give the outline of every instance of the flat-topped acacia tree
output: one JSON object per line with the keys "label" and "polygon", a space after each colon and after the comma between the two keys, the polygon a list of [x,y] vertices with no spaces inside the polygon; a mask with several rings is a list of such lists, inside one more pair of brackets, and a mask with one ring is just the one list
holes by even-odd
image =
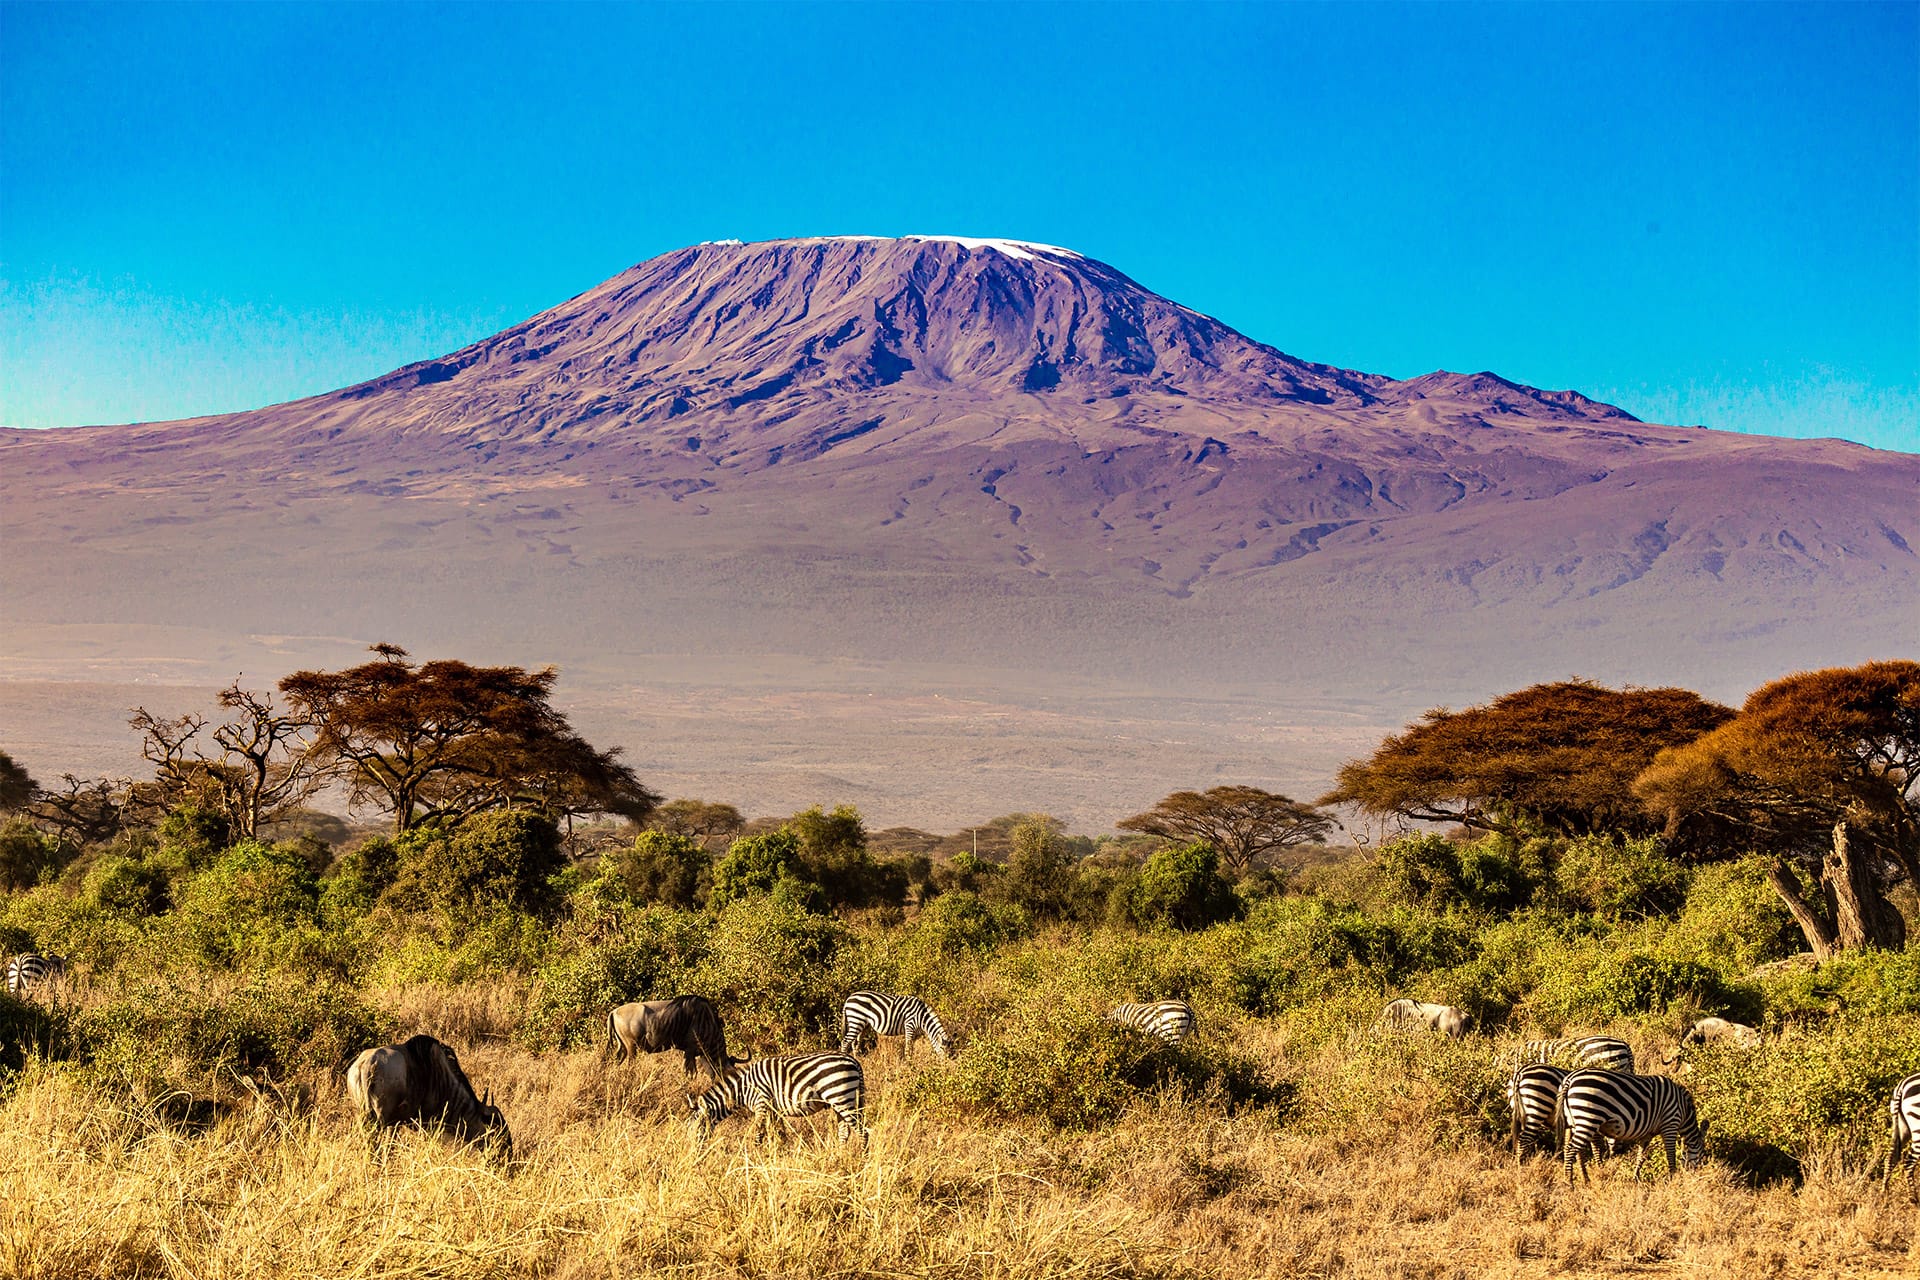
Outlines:
{"label": "flat-topped acacia tree", "polygon": [[550,666],[533,672],[517,666],[478,667],[453,659],[414,664],[403,648],[383,643],[372,647],[376,659],[344,671],[299,671],[282,679],[278,688],[312,725],[311,751],[333,774],[346,780],[352,805],[373,804],[392,813],[397,832],[437,818],[459,818],[490,809],[523,808],[558,818],[606,812],[640,822],[660,801],[619,758],[620,749],[597,750],[578,735],[549,701],[558,671]]}
{"label": "flat-topped acacia tree", "polygon": [[1154,808],[1118,822],[1118,828],[1172,840],[1203,842],[1215,850],[1221,862],[1238,875],[1251,870],[1264,856],[1287,847],[1320,841],[1333,828],[1333,819],[1287,797],[1250,786],[1220,786],[1203,792],[1180,791],[1163,798]]}
{"label": "flat-topped acacia tree", "polygon": [[1920,662],[1899,660],[1797,673],[1772,682],[1750,694],[1738,716],[1693,742],[1662,752],[1634,781],[1633,792],[1663,823],[1671,844],[1693,857],[1727,856],[1752,851],[1770,855],[1769,881],[1795,917],[1815,955],[1823,959],[1840,949],[1903,946],[1906,924],[1886,893],[1902,877],[1920,886]]}
{"label": "flat-topped acacia tree", "polygon": [[1734,711],[1679,687],[1610,689],[1583,679],[1533,685],[1461,712],[1435,708],[1400,734],[1389,736],[1369,758],[1348,763],[1338,772],[1336,788],[1316,801],[1321,805],[1352,805],[1366,812],[1514,834],[1527,826],[1570,836],[1616,831],[1639,835],[1657,833],[1661,823],[1632,796],[1632,782],[1665,749],[1684,745],[1732,719]]}

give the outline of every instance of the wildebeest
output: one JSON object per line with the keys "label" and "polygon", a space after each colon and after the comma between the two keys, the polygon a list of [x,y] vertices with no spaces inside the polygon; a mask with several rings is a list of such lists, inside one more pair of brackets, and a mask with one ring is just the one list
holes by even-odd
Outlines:
{"label": "wildebeest", "polygon": [[1666,1065],[1677,1064],[1688,1049],[1704,1045],[1729,1045],[1741,1048],[1750,1048],[1760,1043],[1763,1034],[1756,1028],[1717,1017],[1708,1017],[1697,1020],[1681,1039],[1673,1054],[1664,1060]]}
{"label": "wildebeest", "polygon": [[638,1053],[656,1053],[678,1050],[683,1053],[686,1075],[694,1075],[697,1060],[705,1063],[711,1078],[717,1082],[724,1079],[728,1064],[747,1060],[729,1058],[722,1024],[711,1002],[699,995],[679,995],[670,999],[629,1003],[610,1010],[607,1019],[608,1049],[629,1060]]}
{"label": "wildebeest", "polygon": [[1473,1017],[1465,1011],[1451,1006],[1427,1003],[1402,998],[1389,1003],[1375,1024],[1398,1030],[1432,1030],[1454,1039],[1463,1038]]}
{"label": "wildebeest", "polygon": [[444,1131],[464,1142],[480,1142],[500,1156],[511,1156],[511,1135],[501,1111],[488,1098],[477,1097],[453,1050],[430,1035],[418,1034],[401,1043],[368,1049],[356,1057],[347,1072],[348,1095],[363,1120],[382,1130],[405,1124]]}

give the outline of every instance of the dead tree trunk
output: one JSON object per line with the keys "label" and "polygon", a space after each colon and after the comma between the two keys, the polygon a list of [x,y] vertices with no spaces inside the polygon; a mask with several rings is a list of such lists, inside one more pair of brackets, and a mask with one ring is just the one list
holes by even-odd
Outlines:
{"label": "dead tree trunk", "polygon": [[1831,958],[1836,948],[1838,934],[1821,909],[1825,904],[1816,905],[1802,892],[1798,878],[1784,859],[1778,859],[1768,868],[1767,878],[1800,927],[1817,962],[1823,962]]}
{"label": "dead tree trunk", "polygon": [[1843,820],[1834,827],[1831,848],[1823,863],[1823,879],[1832,892],[1838,946],[1844,949],[1875,947],[1897,950],[1905,946],[1905,920],[1885,895],[1870,843],[1857,844],[1850,839],[1847,824]]}
{"label": "dead tree trunk", "polygon": [[1827,960],[1837,951],[1874,947],[1897,950],[1905,946],[1905,921],[1886,895],[1870,845],[1852,840],[1846,821],[1833,828],[1832,844],[1820,867],[1818,897],[1810,897],[1802,888],[1798,877],[1784,860],[1778,860],[1768,869],[1768,880],[1799,925],[1817,961]]}

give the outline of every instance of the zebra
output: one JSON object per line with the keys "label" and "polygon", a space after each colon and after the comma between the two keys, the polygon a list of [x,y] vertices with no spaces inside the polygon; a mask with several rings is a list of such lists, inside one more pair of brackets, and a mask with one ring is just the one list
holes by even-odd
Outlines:
{"label": "zebra", "polygon": [[1583,1037],[1549,1040],[1527,1041],[1521,1048],[1520,1064],[1536,1063],[1569,1064],[1571,1070],[1602,1069],[1631,1074],[1634,1070],[1635,1059],[1631,1044],[1616,1038],[1596,1035]]}
{"label": "zebra", "polygon": [[1524,1159],[1529,1152],[1552,1151],[1555,1145],[1558,1092],[1569,1071],[1557,1066],[1538,1062],[1527,1062],[1517,1067],[1508,1083],[1507,1094],[1511,1112],[1511,1144],[1518,1160]]}
{"label": "zebra", "polygon": [[737,1107],[753,1112],[756,1130],[768,1128],[776,1115],[784,1120],[830,1107],[839,1121],[838,1133],[842,1142],[853,1132],[866,1142],[868,1133],[863,1122],[864,1078],[860,1064],[852,1055],[828,1051],[760,1059],[728,1070],[722,1081],[704,1093],[688,1099],[696,1141],[705,1139],[715,1125]]}
{"label": "zebra", "polygon": [[923,1037],[938,1057],[948,1057],[951,1051],[951,1042],[939,1019],[926,1003],[916,997],[891,995],[870,991],[857,991],[849,997],[843,1007],[840,1052],[849,1055],[856,1054],[867,1035],[871,1034],[877,1043],[880,1036],[903,1036],[902,1054],[909,1052],[916,1035]]}
{"label": "zebra", "polygon": [[1920,1175],[1920,1071],[1906,1077],[1894,1086],[1888,1108],[1892,1124],[1892,1145],[1886,1161],[1885,1182],[1890,1188],[1897,1161],[1908,1177],[1910,1199],[1920,1201],[1920,1182],[1916,1182],[1916,1175]]}
{"label": "zebra", "polygon": [[1569,1073],[1562,1082],[1557,1099],[1556,1128],[1564,1136],[1563,1159],[1570,1187],[1577,1161],[1584,1181],[1591,1182],[1586,1160],[1590,1151],[1597,1155],[1600,1138],[1613,1138],[1618,1146],[1638,1144],[1642,1147],[1633,1172],[1637,1179],[1647,1160],[1655,1137],[1662,1138],[1671,1177],[1677,1172],[1676,1139],[1684,1143],[1686,1165],[1696,1167],[1703,1161],[1706,1123],[1699,1121],[1692,1096],[1685,1087],[1666,1077],[1644,1076],[1590,1068]]}
{"label": "zebra", "polygon": [[6,989],[9,994],[23,997],[36,990],[61,981],[66,977],[68,969],[66,958],[60,956],[30,952],[15,955],[6,964]]}
{"label": "zebra", "polygon": [[1122,1026],[1137,1029],[1158,1038],[1169,1046],[1177,1046],[1193,1031],[1195,1019],[1190,1005],[1176,1000],[1166,1000],[1153,1003],[1123,1003],[1109,1012],[1107,1019]]}

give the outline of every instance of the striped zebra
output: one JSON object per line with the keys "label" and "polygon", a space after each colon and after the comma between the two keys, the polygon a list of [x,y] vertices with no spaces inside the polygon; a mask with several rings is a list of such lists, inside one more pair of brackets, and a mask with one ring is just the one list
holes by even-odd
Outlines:
{"label": "striped zebra", "polygon": [[1508,1083],[1507,1092],[1511,1115],[1510,1139],[1517,1159],[1524,1159],[1528,1153],[1553,1151],[1555,1145],[1558,1093],[1568,1071],[1551,1063],[1529,1062],[1517,1066]]}
{"label": "striped zebra", "polygon": [[1892,1127],[1892,1145],[1886,1161],[1885,1180],[1890,1188],[1897,1161],[1908,1177],[1910,1199],[1920,1202],[1920,1182],[1915,1181],[1920,1172],[1920,1072],[1906,1077],[1894,1086],[1889,1105]]}
{"label": "striped zebra", "polygon": [[1123,1003],[1106,1015],[1108,1019],[1122,1026],[1137,1029],[1158,1038],[1169,1046],[1176,1046],[1193,1032],[1195,1019],[1191,1006],[1175,999],[1151,1003]]}
{"label": "striped zebra", "polygon": [[61,956],[28,952],[10,957],[6,967],[6,989],[9,994],[22,997],[65,978],[68,970],[67,961]]}
{"label": "striped zebra", "polygon": [[1633,1074],[1635,1062],[1633,1048],[1626,1042],[1614,1037],[1596,1036],[1546,1040],[1526,1041],[1521,1050],[1521,1064],[1542,1063],[1566,1066],[1570,1070],[1601,1069]]}
{"label": "striped zebra", "polygon": [[850,1055],[836,1052],[817,1052],[761,1059],[729,1069],[722,1081],[706,1092],[688,1099],[697,1138],[704,1139],[719,1121],[740,1107],[753,1113],[756,1129],[769,1128],[775,1116],[784,1120],[830,1107],[839,1121],[838,1134],[842,1141],[855,1132],[865,1141],[868,1134],[863,1122],[864,1080],[861,1064]]}
{"label": "striped zebra", "polygon": [[947,1057],[951,1050],[950,1041],[940,1021],[928,1005],[916,997],[892,995],[869,991],[858,991],[849,996],[843,1007],[840,1052],[849,1055],[857,1054],[868,1034],[874,1037],[876,1045],[880,1036],[903,1036],[902,1055],[908,1053],[916,1036],[922,1036],[938,1056]]}
{"label": "striped zebra", "polygon": [[1637,1179],[1648,1158],[1654,1137],[1662,1139],[1668,1161],[1670,1178],[1677,1172],[1676,1141],[1683,1142],[1687,1167],[1696,1167],[1704,1158],[1705,1124],[1699,1120],[1690,1091],[1671,1079],[1594,1069],[1572,1071],[1563,1080],[1557,1100],[1557,1126],[1564,1135],[1563,1160],[1571,1187],[1577,1160],[1583,1180],[1591,1182],[1586,1162],[1589,1151],[1598,1157],[1601,1138],[1612,1138],[1618,1146],[1639,1144],[1641,1149],[1633,1171]]}

